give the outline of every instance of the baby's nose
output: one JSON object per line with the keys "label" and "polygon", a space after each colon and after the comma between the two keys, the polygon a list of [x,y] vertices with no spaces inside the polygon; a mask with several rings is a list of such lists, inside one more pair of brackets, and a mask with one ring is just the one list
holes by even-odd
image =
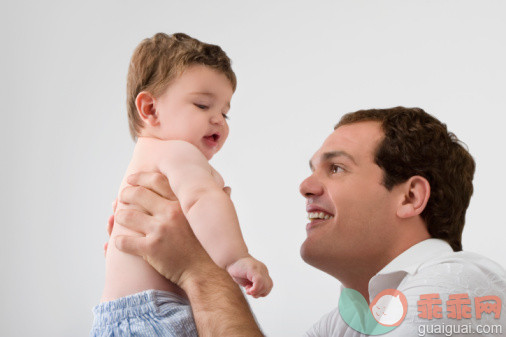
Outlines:
{"label": "baby's nose", "polygon": [[225,119],[221,113],[219,115],[217,114],[213,115],[211,118],[210,122],[213,124],[217,124],[221,125],[225,123]]}

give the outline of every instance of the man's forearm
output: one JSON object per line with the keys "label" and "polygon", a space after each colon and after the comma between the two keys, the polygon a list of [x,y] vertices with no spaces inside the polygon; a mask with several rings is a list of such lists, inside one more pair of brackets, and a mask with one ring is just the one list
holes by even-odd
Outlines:
{"label": "man's forearm", "polygon": [[256,337],[263,336],[255,320],[247,302],[238,286],[225,271],[214,265],[209,265],[204,269],[199,270],[198,273],[187,279],[182,286],[186,292],[190,300],[199,336],[204,337],[227,336],[235,336]]}

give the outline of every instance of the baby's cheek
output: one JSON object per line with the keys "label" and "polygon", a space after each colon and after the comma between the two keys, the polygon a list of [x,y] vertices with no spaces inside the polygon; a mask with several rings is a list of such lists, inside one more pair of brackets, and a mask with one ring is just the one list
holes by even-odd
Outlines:
{"label": "baby's cheek", "polygon": [[222,146],[224,145],[228,138],[229,132],[229,130],[228,125],[221,136],[222,137],[221,141],[222,139]]}

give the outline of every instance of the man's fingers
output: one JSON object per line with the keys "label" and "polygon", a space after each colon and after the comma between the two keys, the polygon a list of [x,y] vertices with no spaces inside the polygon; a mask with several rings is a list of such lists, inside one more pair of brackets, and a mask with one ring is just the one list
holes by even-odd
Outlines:
{"label": "man's fingers", "polygon": [[114,223],[114,215],[111,215],[108,220],[107,228],[107,232],[109,236],[111,235]]}
{"label": "man's fingers", "polygon": [[[107,227],[106,229],[109,236],[111,236],[112,231],[114,223],[114,215],[111,215],[108,220]],[[107,241],[104,245],[103,250],[104,248],[104,257],[106,256],[108,247],[108,243]],[[113,207],[114,209],[114,206]]]}
{"label": "man's fingers", "polygon": [[145,235],[145,234],[150,232],[154,230],[152,222],[152,217],[140,211],[133,209],[122,209],[117,212],[116,217],[116,222],[121,225],[134,231]]}
{"label": "man's fingers", "polygon": [[112,203],[113,214],[116,210],[118,201],[118,198],[116,198]]}
{"label": "man's fingers", "polygon": [[166,208],[168,200],[162,197],[156,193],[142,186],[125,186],[122,191],[121,189],[119,201],[125,204],[131,204],[135,205],[135,208],[148,214],[151,215],[155,213],[163,211]]}
{"label": "man's fingers", "polygon": [[150,190],[167,199],[175,201],[177,199],[173,192],[167,179],[162,173],[158,172],[139,172],[128,176],[127,181],[130,185],[137,186],[142,186]]}
{"label": "man's fingers", "polygon": [[117,249],[126,253],[143,257],[146,255],[146,248],[147,250],[146,241],[146,237],[141,237],[127,236],[123,235],[121,236],[117,236],[115,240],[115,244]]}

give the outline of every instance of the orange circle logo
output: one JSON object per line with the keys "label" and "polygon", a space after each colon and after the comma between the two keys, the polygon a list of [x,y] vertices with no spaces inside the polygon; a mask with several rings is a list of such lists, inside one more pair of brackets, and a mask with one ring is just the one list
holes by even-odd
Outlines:
{"label": "orange circle logo", "polygon": [[386,289],[379,293],[370,304],[369,308],[375,320],[380,324],[387,327],[399,326],[404,319],[407,312],[407,299],[403,293],[395,289]]}

